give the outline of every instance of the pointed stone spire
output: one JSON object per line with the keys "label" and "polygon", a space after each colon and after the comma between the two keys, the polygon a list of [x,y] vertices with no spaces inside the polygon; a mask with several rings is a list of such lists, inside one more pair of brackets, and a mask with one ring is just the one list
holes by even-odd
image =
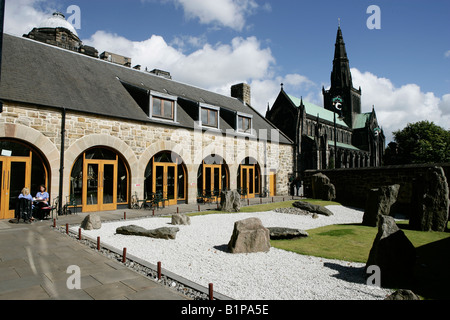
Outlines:
{"label": "pointed stone spire", "polygon": [[331,76],[331,87],[336,88],[351,88],[353,87],[349,64],[349,60],[347,55],[345,43],[343,37],[342,31],[339,24],[336,40],[335,48],[335,52],[333,64],[333,70]]}

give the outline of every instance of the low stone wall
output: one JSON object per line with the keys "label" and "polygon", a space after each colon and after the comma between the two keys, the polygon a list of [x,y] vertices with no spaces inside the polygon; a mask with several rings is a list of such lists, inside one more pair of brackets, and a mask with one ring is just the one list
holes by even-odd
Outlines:
{"label": "low stone wall", "polygon": [[311,179],[312,175],[321,172],[330,178],[331,182],[336,187],[336,201],[346,205],[364,208],[369,190],[375,188],[388,185],[399,184],[400,188],[396,204],[392,208],[393,211],[400,212],[408,216],[411,208],[413,187],[413,183],[416,178],[428,170],[428,168],[438,166],[443,168],[448,182],[450,180],[450,163],[442,164],[412,165],[392,166],[388,166],[376,168],[357,168],[351,169],[319,170],[309,170],[304,173],[304,192],[307,197],[312,197]]}

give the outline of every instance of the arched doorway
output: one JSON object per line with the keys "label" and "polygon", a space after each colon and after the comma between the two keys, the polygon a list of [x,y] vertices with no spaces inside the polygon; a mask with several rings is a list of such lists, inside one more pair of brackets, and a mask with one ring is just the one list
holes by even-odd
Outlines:
{"label": "arched doorway", "polygon": [[157,195],[164,200],[164,205],[175,205],[179,203],[186,203],[187,195],[187,170],[181,157],[175,153],[168,151],[162,151],[155,155],[148,164],[145,171],[144,196],[147,199],[152,199],[154,195]]}
{"label": "arched doorway", "polygon": [[0,159],[1,188],[0,205],[0,219],[9,219],[14,218],[15,209],[18,197],[24,187],[30,189],[31,195],[34,197],[39,190],[39,185],[44,184],[51,195],[49,183],[49,168],[47,163],[41,154],[32,147],[18,140],[0,139],[0,148],[1,152]]}
{"label": "arched doorway", "polygon": [[84,152],[75,162],[72,169],[70,180],[70,196],[77,206],[81,206],[83,212],[109,211],[117,209],[118,205],[127,205],[129,201],[129,170],[121,156],[111,149],[103,147],[95,147]]}
{"label": "arched doorway", "polygon": [[249,198],[254,198],[255,196],[260,194],[261,188],[261,172],[260,167],[255,159],[248,157],[240,164],[238,171],[238,175],[237,179],[238,189],[242,195],[244,195]]}
{"label": "arched doorway", "polygon": [[227,165],[224,159],[217,155],[211,155],[204,159],[198,171],[197,176],[197,190],[199,197],[209,196],[214,201],[218,200],[220,195],[221,191],[229,190],[230,183],[229,180],[229,170]]}

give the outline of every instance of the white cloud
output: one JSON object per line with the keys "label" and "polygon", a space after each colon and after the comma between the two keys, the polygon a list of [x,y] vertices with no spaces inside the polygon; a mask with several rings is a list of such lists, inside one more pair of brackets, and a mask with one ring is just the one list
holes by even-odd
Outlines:
{"label": "white cloud", "polygon": [[[216,0],[212,1],[198,0],[173,0],[176,5],[183,7],[185,14],[188,19],[198,19],[201,24],[210,24],[228,27],[237,30],[242,30],[246,22],[246,17],[259,7],[255,0]],[[266,4],[263,10],[269,10]]]}
{"label": "white cloud", "polygon": [[22,36],[30,31],[35,27],[41,24],[41,22],[48,18],[55,10],[50,8],[45,0],[6,0],[5,5],[5,17],[4,28],[6,33]]}
{"label": "white cloud", "polygon": [[[91,38],[83,41],[85,44],[94,46],[100,51],[111,51],[132,58],[133,64],[139,64],[151,70],[155,68],[170,71],[175,80],[184,82],[209,89],[214,88],[218,89],[225,84],[233,84],[237,81],[244,82],[267,77],[271,75],[271,69],[275,61],[269,48],[262,48],[260,43],[255,37],[243,38],[237,37],[232,40],[230,44],[221,44],[213,45],[206,43],[199,49],[187,55],[168,44],[162,37],[154,35],[149,39],[142,41],[132,41],[120,36],[102,31],[97,31]],[[290,81],[299,81],[297,78]]]}
{"label": "white cloud", "polygon": [[445,54],[446,59],[447,58],[450,58],[450,50],[448,50]]}
{"label": "white cloud", "polygon": [[403,129],[407,124],[425,120],[431,121],[445,129],[449,129],[450,119],[450,94],[445,95],[441,98],[437,97],[431,92],[423,92],[419,86],[415,84],[408,84],[404,85],[399,88],[395,87],[389,79],[384,78],[380,78],[369,72],[362,73],[358,69],[352,68],[351,70],[355,87],[362,86],[362,112],[370,112],[374,104],[379,123],[383,128],[387,137],[387,143],[392,140],[392,132]]}

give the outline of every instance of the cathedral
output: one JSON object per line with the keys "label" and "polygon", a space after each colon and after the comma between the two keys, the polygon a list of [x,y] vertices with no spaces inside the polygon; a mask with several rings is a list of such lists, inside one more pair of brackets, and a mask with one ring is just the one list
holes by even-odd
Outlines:
{"label": "cathedral", "polygon": [[374,108],[371,112],[361,113],[361,88],[355,89],[353,85],[349,62],[341,29],[339,25],[335,47],[335,52],[331,77],[331,86],[328,90],[322,89],[324,102],[323,108],[291,95],[285,91],[282,84],[281,90],[272,107],[267,109],[266,118],[276,126],[294,142],[294,176],[301,176],[304,171],[312,169],[318,170],[344,168],[376,167],[381,166],[385,148],[385,138],[384,133],[378,123]]}

